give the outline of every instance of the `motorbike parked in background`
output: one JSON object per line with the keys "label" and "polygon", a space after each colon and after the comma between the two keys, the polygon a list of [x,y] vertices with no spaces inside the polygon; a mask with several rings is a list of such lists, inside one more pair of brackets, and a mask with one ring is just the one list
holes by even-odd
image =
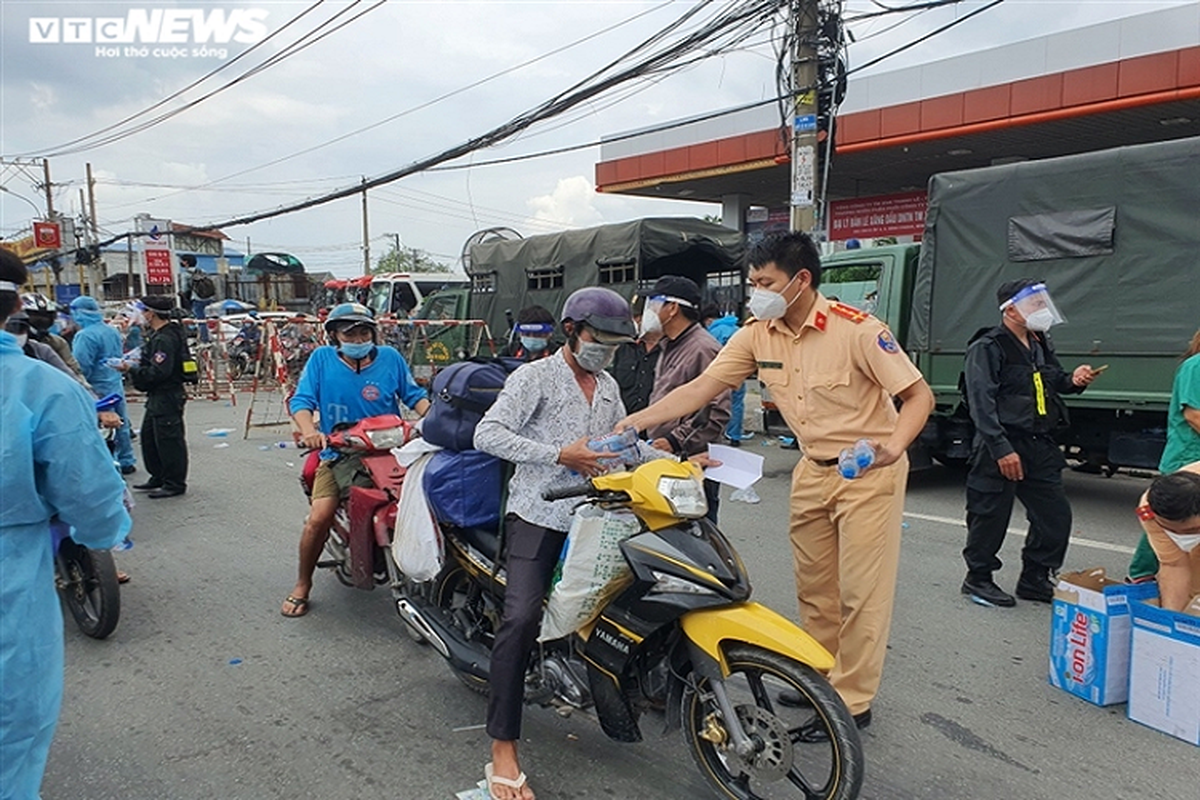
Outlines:
{"label": "motorbike parked in background", "polygon": [[[850,712],[822,673],[833,667],[834,657],[797,625],[750,599],[751,589],[745,566],[725,536],[704,517],[707,509],[700,470],[693,465],[661,459],[545,495],[548,501],[577,496],[603,509],[629,509],[641,522],[641,530],[619,545],[633,581],[602,605],[599,616],[569,637],[542,643],[534,654],[526,679],[526,702],[556,708],[560,713],[593,710],[607,736],[621,742],[640,742],[639,717],[649,710],[665,710],[668,727],[681,728],[699,772],[719,796],[739,800],[804,797],[810,800],[851,800],[859,795],[864,769],[860,737]],[[398,604],[402,616],[443,656],[458,679],[477,692],[487,692],[491,650],[502,613],[506,577],[496,528],[459,528],[443,525],[445,565],[435,580],[414,587]],[[828,742],[798,743],[798,731],[812,719],[827,733]],[[784,708],[776,699],[782,689],[797,690],[810,708]]]}

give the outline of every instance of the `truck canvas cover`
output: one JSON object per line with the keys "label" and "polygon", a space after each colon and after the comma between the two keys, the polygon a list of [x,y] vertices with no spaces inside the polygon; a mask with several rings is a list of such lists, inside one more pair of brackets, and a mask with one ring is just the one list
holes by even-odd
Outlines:
{"label": "truck canvas cover", "polygon": [[1052,329],[1059,354],[1179,355],[1200,323],[1197,313],[1200,281],[1200,137],[938,175],[930,179],[927,219],[915,286],[908,351],[916,353],[962,353],[975,330],[999,323],[995,291],[1003,281],[1026,277],[1043,279],[1068,322]]}
{"label": "truck canvas cover", "polygon": [[585,286],[606,286],[631,299],[640,287],[667,273],[689,277],[703,288],[710,275],[730,275],[729,291],[736,291],[740,300],[744,252],[743,236],[735,230],[694,218],[649,218],[515,240],[493,241],[473,246],[470,253],[470,272],[472,279],[472,314],[489,322],[494,336],[506,330],[504,311],[511,310],[514,315],[523,307],[537,303],[556,314],[570,293]]}

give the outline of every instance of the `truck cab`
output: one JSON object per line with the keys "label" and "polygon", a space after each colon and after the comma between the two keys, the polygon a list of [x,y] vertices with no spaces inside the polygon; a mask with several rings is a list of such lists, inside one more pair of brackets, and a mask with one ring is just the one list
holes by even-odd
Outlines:
{"label": "truck cab", "polygon": [[391,317],[401,319],[412,317],[415,311],[420,308],[425,299],[439,290],[447,288],[468,288],[469,280],[468,276],[452,273],[414,273],[401,272],[377,275],[372,278],[367,304],[378,318]]}

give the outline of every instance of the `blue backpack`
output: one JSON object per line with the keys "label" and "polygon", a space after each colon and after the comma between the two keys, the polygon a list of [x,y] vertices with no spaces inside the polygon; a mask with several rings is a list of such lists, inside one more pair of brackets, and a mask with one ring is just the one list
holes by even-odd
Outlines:
{"label": "blue backpack", "polygon": [[453,451],[472,450],[474,430],[483,415],[494,402],[503,386],[508,375],[525,362],[514,358],[475,358],[452,365],[439,372],[433,379],[431,390],[431,406],[422,424],[422,436],[427,441]]}

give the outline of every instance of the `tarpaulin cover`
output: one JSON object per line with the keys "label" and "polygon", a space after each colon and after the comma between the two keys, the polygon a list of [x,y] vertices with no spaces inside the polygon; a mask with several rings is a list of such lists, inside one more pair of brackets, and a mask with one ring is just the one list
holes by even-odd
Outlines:
{"label": "tarpaulin cover", "polygon": [[704,288],[707,275],[741,271],[745,249],[742,235],[735,230],[694,218],[651,218],[520,239],[484,242],[470,248],[470,273],[494,278],[494,291],[472,293],[472,316],[486,320],[497,337],[507,328],[504,312],[509,309],[514,315],[523,307],[536,303],[556,314],[570,293],[585,286],[607,286],[630,299],[641,282],[650,282],[665,274],[685,275]]}
{"label": "tarpaulin cover", "polygon": [[[932,176],[930,181],[928,210],[914,294],[909,352],[963,352],[972,333],[999,320],[995,291],[1003,281],[1026,277],[1043,279],[1068,323],[1052,329],[1059,353],[1087,353],[1098,347],[1111,354],[1178,354],[1200,324],[1197,314],[1200,275],[1200,137]],[[1010,229],[1016,219],[1022,228],[1018,257],[1041,256],[1036,260],[1015,260],[1010,252]],[[1111,247],[1092,247],[1103,237],[1110,209],[1112,218]]]}

